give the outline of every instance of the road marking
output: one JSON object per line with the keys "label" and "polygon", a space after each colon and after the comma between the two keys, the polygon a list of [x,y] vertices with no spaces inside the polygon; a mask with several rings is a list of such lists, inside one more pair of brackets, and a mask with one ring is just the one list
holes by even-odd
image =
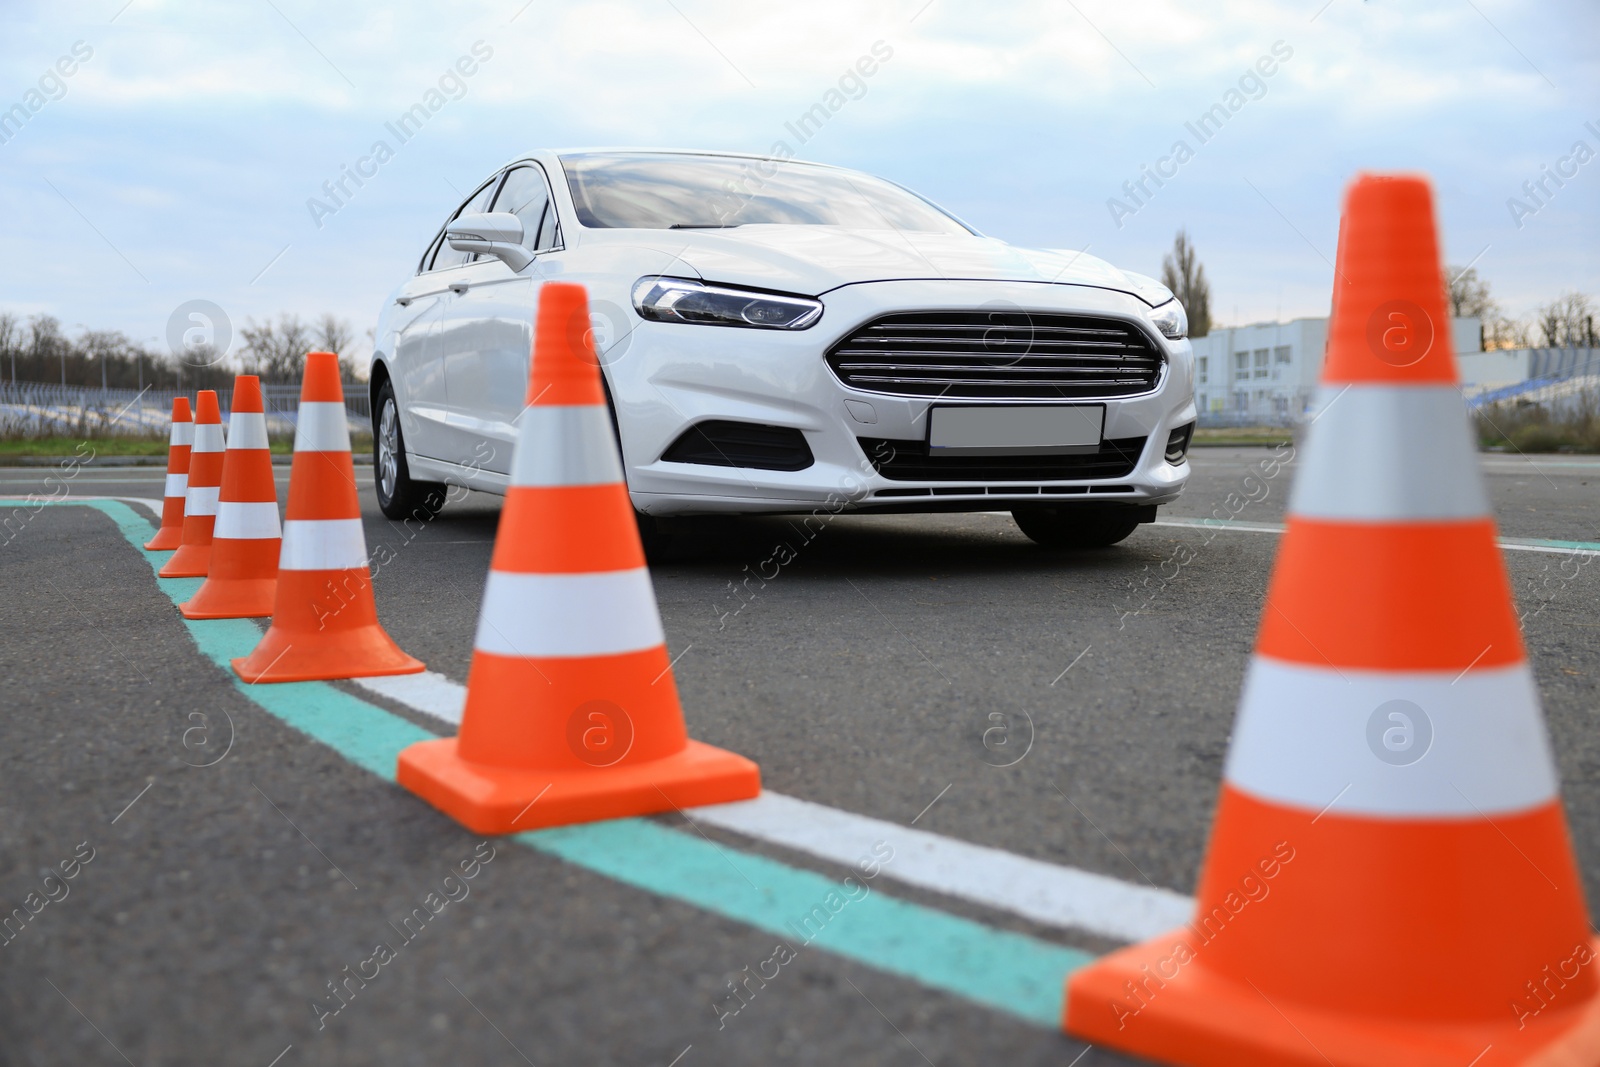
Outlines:
{"label": "road marking", "polygon": [[[1503,550],[1542,553],[1600,555],[1600,542],[1588,542],[1546,539],[1500,538],[1498,544]],[[1169,518],[1154,521],[1151,525],[1164,527],[1213,529],[1230,532],[1257,533],[1280,535],[1285,533],[1285,524],[1256,523],[1237,520]]]}
{"label": "road marking", "polygon": [[[1033,859],[845,811],[764,789],[755,800],[686,809],[693,819],[849,867],[871,854],[874,842],[888,841],[897,855],[882,871],[886,878],[1018,915],[1049,926],[1080,930],[1127,941],[1141,941],[1182,925],[1193,916],[1194,899],[1170,890],[1133,884],[1113,877]],[[459,725],[466,687],[438,674],[437,680],[416,688],[426,698],[413,703],[411,688],[400,683],[420,676],[357,680],[359,684],[384,682],[383,695],[422,713]],[[444,713],[430,709],[444,704]]]}
{"label": "road marking", "polygon": [[887,841],[895,850],[894,860],[881,871],[886,878],[1012,913],[1049,926],[1080,929],[1120,940],[1140,941],[1187,923],[1193,914],[1194,900],[1175,892],[1134,885],[1112,877],[1053,864],[844,811],[766,790],[757,799],[690,809],[699,821],[848,866],[871,856],[873,843]]}
{"label": "road marking", "polygon": [[[1053,1031],[1061,1026],[1065,977],[1094,959],[1086,952],[1000,929],[868,889],[867,895],[842,900],[848,888],[828,877],[756,854],[716,847],[650,819],[630,818],[515,834],[510,840],[625,884],[764,930],[788,942],[799,942],[966,999]],[[388,782],[393,782],[398,753],[406,746],[438,735],[326,682],[305,682],[250,686],[231,673],[230,660],[250,653],[262,635],[254,620],[183,620],[199,651],[232,679],[237,692],[280,720]],[[68,500],[60,504],[89,506],[106,514],[156,571],[171,554],[140,549],[154,525],[119,500]],[[201,579],[155,579],[175,603],[191,596]],[[725,853],[731,852],[759,891],[728,870]]]}
{"label": "road marking", "polygon": [[359,687],[451,724],[459,725],[463,714],[466,689],[438,672],[426,671],[418,674],[360,678],[350,680]]}

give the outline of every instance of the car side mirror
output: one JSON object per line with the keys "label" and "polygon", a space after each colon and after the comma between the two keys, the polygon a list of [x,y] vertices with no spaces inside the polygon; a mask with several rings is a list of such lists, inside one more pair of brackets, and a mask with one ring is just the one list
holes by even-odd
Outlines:
{"label": "car side mirror", "polygon": [[533,256],[522,244],[524,233],[522,222],[516,215],[508,212],[462,214],[446,226],[446,238],[451,248],[457,251],[479,253],[500,259],[518,273],[533,261]]}

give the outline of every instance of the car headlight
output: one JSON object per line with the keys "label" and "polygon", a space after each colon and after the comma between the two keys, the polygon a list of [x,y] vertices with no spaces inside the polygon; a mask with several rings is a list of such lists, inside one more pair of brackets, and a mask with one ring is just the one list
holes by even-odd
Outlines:
{"label": "car headlight", "polygon": [[755,328],[798,330],[808,328],[820,318],[823,308],[819,301],[803,297],[782,295],[710,285],[688,279],[654,276],[640,278],[632,290],[633,304],[642,318],[657,321]]}
{"label": "car headlight", "polygon": [[1160,332],[1166,338],[1176,340],[1186,338],[1188,326],[1186,313],[1181,303],[1174,298],[1161,305],[1146,312],[1148,319]]}

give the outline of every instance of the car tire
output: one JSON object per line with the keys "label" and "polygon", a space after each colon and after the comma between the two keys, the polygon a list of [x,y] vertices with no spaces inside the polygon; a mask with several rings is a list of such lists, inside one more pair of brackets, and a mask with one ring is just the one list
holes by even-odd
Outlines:
{"label": "car tire", "polygon": [[1099,505],[1057,506],[1039,505],[1014,508],[1011,513],[1021,531],[1039,546],[1052,550],[1078,550],[1106,548],[1119,543],[1131,534],[1140,523],[1154,520],[1154,506]]}
{"label": "car tire", "polygon": [[442,483],[413,480],[409,474],[393,385],[386,379],[379,389],[373,411],[374,465],[375,486],[380,510],[384,516],[395,521],[413,518],[427,522],[443,508],[448,489]]}

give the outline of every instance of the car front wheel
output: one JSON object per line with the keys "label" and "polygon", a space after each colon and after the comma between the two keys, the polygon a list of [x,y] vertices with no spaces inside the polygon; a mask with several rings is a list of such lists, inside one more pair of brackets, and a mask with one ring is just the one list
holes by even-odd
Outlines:
{"label": "car front wheel", "polygon": [[1143,522],[1154,521],[1155,506],[1105,505],[1069,505],[1059,506],[1039,505],[1014,508],[1011,514],[1022,532],[1041,547],[1054,550],[1092,549],[1109,547],[1125,539]]}
{"label": "car front wheel", "polygon": [[378,392],[374,425],[374,467],[377,496],[381,512],[390,519],[397,520],[416,518],[426,521],[436,515],[446,502],[446,487],[440,483],[417,481],[410,477],[392,383],[385,381]]}

